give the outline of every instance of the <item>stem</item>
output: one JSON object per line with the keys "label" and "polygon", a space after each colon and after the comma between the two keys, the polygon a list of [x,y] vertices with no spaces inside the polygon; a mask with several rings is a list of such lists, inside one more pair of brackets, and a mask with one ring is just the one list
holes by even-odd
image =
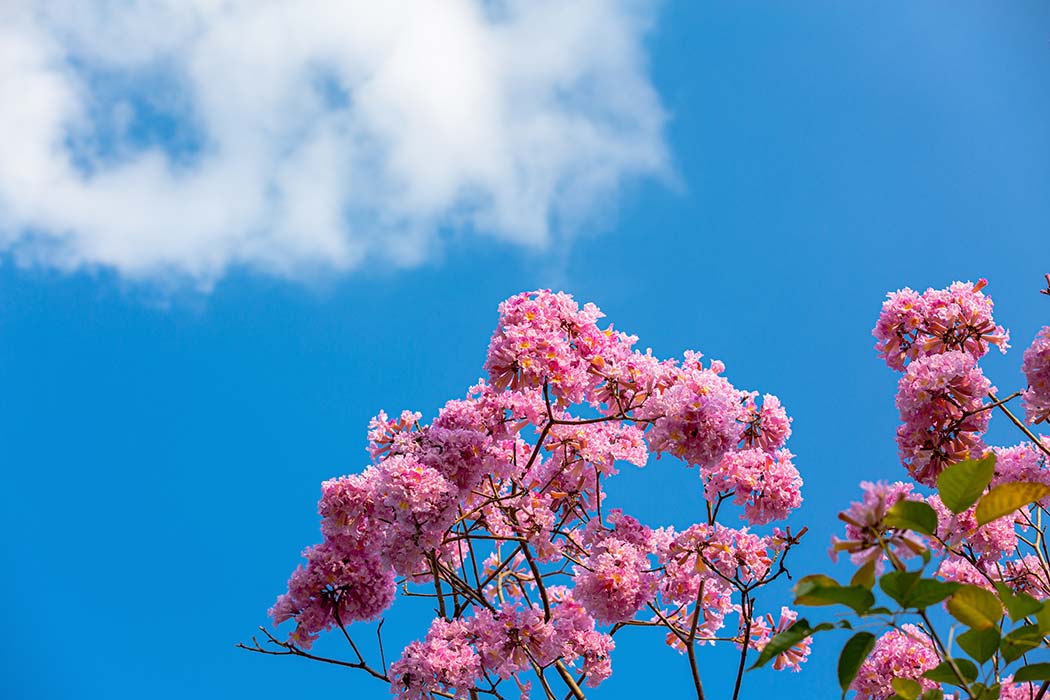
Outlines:
{"label": "stem", "polygon": [[687,641],[687,651],[693,680],[697,695],[697,700],[705,700],[705,697],[698,667],[696,662],[695,649],[695,642],[702,602],[703,595],[706,581],[701,581],[699,588],[696,602],[694,608],[693,617]]}
{"label": "stem", "polygon": [[546,589],[538,568],[532,556],[528,545],[522,544],[521,550],[533,574],[534,580],[540,595],[544,610],[545,621],[549,622],[551,618],[551,608]]}
{"label": "stem", "polygon": [[[1008,418],[1018,427],[1033,444],[1048,456],[1050,456],[1050,447],[1048,447],[1021,421],[1003,404],[999,403],[998,408],[1005,413]],[[996,403],[1000,402],[994,393],[987,394]]]}
{"label": "stem", "polygon": [[933,627],[925,611],[925,609],[919,612],[920,616],[924,622],[929,633],[936,645],[941,651],[945,660],[962,687],[970,698],[974,697],[972,692],[968,684],[948,650],[940,639]]}
{"label": "stem", "polygon": [[742,677],[745,669],[746,657],[749,645],[751,633],[751,621],[753,613],[753,606],[747,593],[745,591],[741,604],[741,614],[744,630],[743,645],[741,651],[732,700],[738,699],[742,681]]}
{"label": "stem", "polygon": [[585,700],[585,696],[583,692],[560,658],[555,664],[556,669],[573,696],[578,700]]}

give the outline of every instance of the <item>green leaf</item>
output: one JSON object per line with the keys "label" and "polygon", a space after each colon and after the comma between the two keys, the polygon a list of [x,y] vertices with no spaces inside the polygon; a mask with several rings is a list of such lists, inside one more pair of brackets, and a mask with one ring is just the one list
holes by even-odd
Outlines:
{"label": "green leaf", "polygon": [[994,585],[1011,619],[1015,622],[1019,621],[1042,610],[1043,604],[1031,596],[1022,592],[1014,593],[1009,586],[995,581]]}
{"label": "green leaf", "polygon": [[1037,663],[1022,667],[1013,674],[1015,682],[1036,681],[1041,681],[1050,680],[1050,663]]}
{"label": "green leaf", "polygon": [[954,659],[952,662],[946,661],[934,668],[924,673],[923,677],[938,682],[963,687],[963,685],[953,670],[951,665],[953,662],[963,677],[967,684],[971,683],[977,678],[978,670],[976,666],[971,662],[965,659]]}
{"label": "green leaf", "polygon": [[974,700],[998,700],[1000,696],[1001,686],[997,683],[990,686],[986,686],[981,683],[975,683],[970,686],[970,690],[973,696]]}
{"label": "green leaf", "polygon": [[878,606],[870,609],[863,613],[864,616],[883,615],[891,615],[894,613],[890,609],[882,606]]}
{"label": "green leaf", "polygon": [[972,629],[959,635],[956,640],[961,648],[972,658],[981,665],[990,659],[999,648],[1000,636],[998,628],[991,627],[986,629]]}
{"label": "green leaf", "polygon": [[800,605],[816,606],[841,604],[849,607],[859,614],[870,608],[874,603],[874,597],[870,590],[862,586],[841,586],[828,576],[818,574],[804,577],[798,583],[795,588],[796,597],[795,604]]}
{"label": "green leaf", "polygon": [[921,572],[892,571],[883,575],[880,580],[880,586],[884,592],[900,605],[904,606],[907,595],[921,577]]}
{"label": "green leaf", "polygon": [[905,604],[907,608],[924,609],[942,601],[952,594],[958,589],[960,584],[953,582],[944,582],[933,579],[921,579],[913,587],[906,598]]}
{"label": "green leaf", "polygon": [[1040,632],[1044,634],[1050,633],[1050,605],[1045,600],[1042,608],[1035,613],[1036,623]]}
{"label": "green leaf", "polygon": [[806,619],[799,619],[784,631],[771,639],[761,651],[758,658],[749,670],[755,669],[764,665],[770,660],[795,646],[800,642],[818,632],[834,629],[834,625],[830,623],[822,623],[812,628]]}
{"label": "green leaf", "polygon": [[926,691],[921,697],[920,695],[920,700],[944,700],[944,695],[943,691],[938,688]]}
{"label": "green leaf", "polygon": [[958,589],[959,584],[952,582],[944,582],[933,579],[921,579],[921,572],[905,572],[895,571],[885,574],[879,582],[884,592],[905,608],[924,609],[943,600],[953,593]]}
{"label": "green leaf", "polygon": [[1002,606],[998,598],[987,590],[971,585],[961,585],[958,589],[948,600],[947,607],[950,614],[965,625],[977,629],[985,629],[996,626],[1003,617]]}
{"label": "green leaf", "polygon": [[922,501],[900,500],[888,510],[883,522],[890,527],[915,531],[927,535],[933,535],[936,529],[938,521],[936,513],[932,507]]}
{"label": "green leaf", "polygon": [[873,634],[866,632],[858,632],[847,641],[841,652],[838,663],[838,677],[844,698],[862,663],[874,648],[875,638]]}
{"label": "green leaf", "polygon": [[954,513],[958,514],[973,506],[984,492],[994,475],[995,456],[992,452],[985,458],[978,460],[966,460],[946,468],[937,478],[938,493],[945,506]]}
{"label": "green leaf", "polygon": [[1007,634],[1002,640],[1000,645],[1003,657],[1008,662],[1015,660],[1031,650],[1041,646],[1043,640],[1043,636],[1036,625],[1025,625]]}
{"label": "green leaf", "polygon": [[862,586],[870,590],[874,587],[875,579],[875,560],[870,560],[860,567],[850,580],[850,586]]}
{"label": "green leaf", "polygon": [[1038,483],[1020,482],[1010,482],[1001,484],[993,488],[979,500],[975,513],[977,523],[982,525],[1008,515],[1029,504],[1041,500],[1050,494],[1050,486]]}
{"label": "green leaf", "polygon": [[891,684],[897,695],[906,700],[916,700],[922,692],[922,686],[914,679],[900,677],[891,679]]}

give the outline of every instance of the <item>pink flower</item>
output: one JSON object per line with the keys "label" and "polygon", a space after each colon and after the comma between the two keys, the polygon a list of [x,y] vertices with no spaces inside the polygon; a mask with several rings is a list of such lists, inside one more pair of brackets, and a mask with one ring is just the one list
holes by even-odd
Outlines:
{"label": "pink flower", "polygon": [[915,479],[928,486],[934,486],[937,476],[946,466],[982,453],[984,448],[981,436],[988,426],[989,411],[981,410],[984,396],[995,390],[969,354],[957,351],[920,358],[910,364],[898,387],[897,405],[903,424],[899,427],[897,437],[901,460]]}
{"label": "pink flower", "polygon": [[400,454],[411,454],[416,450],[417,442],[420,435],[414,432],[421,418],[421,413],[404,410],[397,420],[389,419],[384,411],[380,411],[378,415],[370,421],[368,434],[369,446],[368,451],[374,460],[387,453]]}
{"label": "pink flower", "polygon": [[456,698],[468,698],[470,689],[474,687],[481,675],[481,660],[473,647],[474,635],[467,623],[462,620],[447,621],[438,617],[433,621],[424,642],[412,642],[404,650],[400,659],[390,666],[391,692],[398,698],[406,700],[430,700],[432,691],[454,693]]}
{"label": "pink flower", "polygon": [[592,304],[586,304],[582,310],[567,294],[543,290],[515,295],[501,304],[499,325],[491,340],[486,365],[492,385],[498,390],[508,388],[514,391],[525,388],[547,385],[553,397],[567,403],[579,403],[594,391],[604,378],[596,371],[606,364],[603,355],[616,353],[615,346],[631,340],[613,333],[611,329],[600,330],[595,323],[604,315]]}
{"label": "pink flower", "polygon": [[298,567],[289,580],[287,593],[281,595],[269,613],[276,626],[289,619],[295,619],[296,627],[290,636],[290,642],[308,650],[321,632],[330,629],[340,623],[347,625],[357,620],[373,620],[391,605],[395,594],[394,574],[390,567],[382,562],[373,552],[354,547],[344,547],[337,541],[328,541],[304,551],[307,565]]}
{"label": "pink flower", "polygon": [[1029,386],[1022,398],[1028,423],[1036,424],[1050,420],[1050,325],[1042,328],[1029,348],[1025,350],[1022,368]]}
{"label": "pink flower", "polygon": [[484,608],[478,612],[470,624],[476,638],[476,645],[484,669],[506,679],[517,673],[531,668],[531,660],[544,667],[561,657],[561,641],[554,625],[544,620],[544,612],[536,607],[521,607],[509,601],[493,612]]}
{"label": "pink flower", "polygon": [[1008,348],[1009,332],[994,323],[992,315],[993,301],[981,291],[988,283],[981,278],[976,284],[955,282],[947,290],[928,290],[924,295],[926,323],[924,331],[927,336],[923,343],[923,351],[927,353],[962,351],[969,353],[975,360],[987,353],[990,345],[996,345],[1004,354]]}
{"label": "pink flower", "polygon": [[1003,678],[1001,682],[1000,700],[1032,700],[1037,696],[1039,688],[1034,684],[1029,682],[1021,683],[1014,683],[1012,674]]}
{"label": "pink flower", "polygon": [[889,294],[884,304],[873,334],[879,341],[875,347],[891,368],[902,371],[907,360],[916,358],[921,350],[919,342],[925,323],[925,302],[922,296],[908,288]]}
{"label": "pink flower", "polygon": [[736,447],[742,440],[747,413],[742,402],[745,396],[720,375],[721,363],[713,363],[710,369],[702,369],[699,354],[686,353],[685,360],[676,373],[675,383],[649,399],[639,415],[655,420],[648,437],[653,451],[670,453],[692,465],[707,467],[715,465],[726,452]]}
{"label": "pink flower", "polygon": [[[938,534],[951,548],[957,548],[965,544],[980,559],[994,562],[1014,551],[1017,545],[1017,536],[1014,526],[1020,522],[1021,511],[1017,511],[1017,517],[1003,517],[978,527],[974,507],[954,515],[943,503],[938,495],[933,495],[927,501],[938,514]],[[932,545],[934,549],[941,549],[935,541]]]}
{"label": "pink flower", "polygon": [[[739,611],[739,606],[735,605],[732,598],[733,589],[725,582],[711,578],[701,580],[703,584],[702,595],[698,585],[692,596],[691,604],[682,603],[673,610],[662,610],[661,615],[681,630],[690,630],[695,620],[697,625],[696,630],[696,639],[698,644],[713,645],[718,634],[725,626],[725,618],[732,613]],[[665,637],[666,644],[684,654],[688,650],[677,635],[668,632]],[[662,622],[659,617],[654,616],[651,621]],[[695,601],[699,595],[699,604]]]}
{"label": "pink flower", "polygon": [[702,582],[713,581],[717,587],[728,585],[728,581],[737,581],[747,584],[763,579],[768,574],[777,549],[772,540],[748,532],[746,528],[735,530],[716,523],[712,526],[702,523],[692,526],[677,536],[669,548],[665,565],[665,576],[661,584],[661,591],[666,598],[682,605],[695,602]]}
{"label": "pink flower", "polygon": [[931,355],[959,351],[969,354],[975,361],[987,353],[989,345],[997,345],[1003,353],[1008,347],[1009,333],[992,319],[992,300],[980,292],[987,283],[982,278],[977,284],[956,282],[947,289],[939,290],[929,289],[921,295],[907,288],[888,295],[873,333],[878,340],[875,347],[891,368],[902,371],[908,361]]}
{"label": "pink flower", "polygon": [[446,531],[456,517],[458,489],[436,470],[408,457],[398,455],[386,459],[380,465],[376,491],[378,519],[386,524],[386,533],[383,545],[383,554],[401,575],[413,575],[429,569],[424,560],[426,553],[440,547]]}
{"label": "pink flower", "polygon": [[895,678],[907,678],[918,681],[925,691],[937,687],[936,682],[921,678],[922,674],[938,665],[940,660],[932,642],[919,628],[905,623],[900,629],[892,629],[878,639],[871,653],[861,666],[851,686],[856,692],[856,700],[884,700],[895,694],[891,681]]}
{"label": "pink flower", "polygon": [[801,505],[801,491],[802,479],[791,460],[793,456],[787,449],[781,449],[772,454],[757,448],[727,452],[714,469],[700,469],[705,481],[705,494],[708,501],[714,504],[722,493],[735,493],[734,504],[745,506],[741,518],[756,526],[787,518],[791,511]]}
{"label": "pink flower", "polygon": [[652,599],[656,592],[657,577],[648,560],[648,531],[635,520],[616,511],[610,515],[610,520],[621,523],[612,530],[599,529],[597,518],[590,521],[583,537],[589,549],[582,566],[575,568],[576,583],[573,595],[599,623],[608,624],[629,620]]}
{"label": "pink flower", "polygon": [[[996,456],[995,475],[991,483],[993,487],[1002,483],[1015,482],[1036,482],[1050,485],[1050,468],[1046,454],[1040,450],[1032,442],[1025,442],[1012,447],[996,447],[992,448]],[[1044,437],[1041,441],[1050,448],[1050,437]],[[1041,501],[1046,505],[1050,505],[1050,498]]]}
{"label": "pink flower", "polygon": [[770,394],[765,395],[760,408],[756,407],[755,400],[758,392],[750,392],[744,406],[746,413],[745,421],[746,425],[743,436],[743,447],[748,448],[759,448],[767,452],[773,452],[784,446],[791,433],[790,425],[792,420],[787,414],[780,401],[777,397]]}
{"label": "pink flower", "polygon": [[612,636],[596,631],[594,620],[579,603],[574,600],[570,591],[563,587],[552,587],[550,591],[551,598],[556,602],[552,612],[552,621],[562,645],[561,654],[567,665],[578,667],[581,672],[586,675],[585,684],[589,687],[596,687],[611,675],[611,653],[615,646]]}
{"label": "pink flower", "polygon": [[865,481],[860,484],[864,492],[862,502],[852,502],[849,509],[839,514],[838,518],[846,523],[846,540],[833,537],[833,543],[829,553],[835,561],[839,552],[845,551],[849,553],[854,564],[860,565],[869,561],[876,562],[877,570],[882,571],[884,553],[878,541],[884,542],[899,559],[920,555],[926,548],[922,538],[910,532],[885,527],[884,521],[888,510],[900,500],[922,500],[920,496],[912,494],[913,484],[898,482],[891,484],[884,482],[873,483]]}
{"label": "pink flower", "polygon": [[[771,638],[783,632],[797,620],[798,613],[785,606],[781,608],[780,619],[775,624],[772,615],[768,615],[764,618],[758,617],[752,621],[750,647],[760,651],[767,645]],[[773,661],[774,670],[789,669],[796,672],[801,670],[801,664],[805,662],[811,652],[812,638],[807,638],[801,642],[775,657]]]}
{"label": "pink flower", "polygon": [[1050,582],[1042,564],[1035,554],[1028,554],[1007,561],[1002,566],[1002,580],[1015,591],[1026,593],[1038,599],[1043,600],[1050,597]]}
{"label": "pink flower", "polygon": [[950,553],[940,564],[936,573],[946,581],[973,585],[981,587],[994,592],[993,582],[997,577],[994,563],[988,560],[980,561],[975,565],[963,558]]}

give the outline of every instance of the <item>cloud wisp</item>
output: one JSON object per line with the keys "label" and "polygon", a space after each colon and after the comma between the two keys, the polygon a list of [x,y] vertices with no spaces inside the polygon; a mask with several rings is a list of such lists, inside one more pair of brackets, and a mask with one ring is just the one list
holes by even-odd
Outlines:
{"label": "cloud wisp", "polygon": [[297,279],[317,269],[350,270],[365,263],[409,266],[428,259],[449,232],[465,232],[472,246],[487,236],[538,249],[581,226],[617,196],[625,181],[668,173],[663,109],[648,76],[644,42],[657,10],[648,0],[589,0],[318,2],[175,0],[141,3],[119,0],[15,2],[0,7],[0,250],[24,263],[66,269],[109,267],[132,279],[180,278],[206,289],[233,265]]}

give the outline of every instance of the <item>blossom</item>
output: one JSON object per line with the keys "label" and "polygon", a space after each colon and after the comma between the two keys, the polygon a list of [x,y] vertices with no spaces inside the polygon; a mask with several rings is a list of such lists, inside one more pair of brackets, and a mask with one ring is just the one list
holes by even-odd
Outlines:
{"label": "blossom", "polygon": [[705,479],[705,494],[709,502],[715,502],[721,493],[728,492],[735,494],[734,503],[745,507],[741,518],[754,525],[763,525],[775,520],[785,519],[802,502],[801,491],[802,479],[791,460],[793,456],[787,449],[780,449],[772,454],[761,449],[754,448],[728,452],[714,468],[700,470]]}
{"label": "blossom", "polygon": [[1026,593],[1041,600],[1050,597],[1050,580],[1042,563],[1035,554],[1028,554],[1006,561],[1002,566],[1002,581],[1011,587],[1014,591]]}
{"label": "blossom", "polygon": [[[943,503],[938,495],[933,495],[928,500],[929,505],[936,511],[938,518],[937,535],[950,547],[958,547],[964,543],[979,559],[997,561],[1015,549],[1017,544],[1016,524],[1023,523],[1021,517],[1022,511],[1017,511],[1014,517],[1002,517],[982,525],[978,525],[974,506],[958,514],[952,513]],[[935,542],[932,546],[936,549],[940,549],[940,545]]]}
{"label": "blossom", "polygon": [[576,665],[586,677],[585,684],[589,687],[596,687],[611,675],[611,653],[616,645],[611,636],[595,630],[595,621],[581,605],[574,600],[573,595],[566,587],[555,586],[548,591],[554,603],[551,621],[559,638],[563,660],[570,666]]}
{"label": "blossom", "polygon": [[931,641],[919,628],[905,623],[900,629],[892,629],[878,638],[871,653],[861,665],[850,687],[855,690],[857,700],[884,700],[895,694],[891,681],[896,678],[907,678],[917,681],[926,690],[937,688],[935,681],[922,678],[922,674],[940,664],[940,659]]}
{"label": "blossom", "polygon": [[1045,326],[1040,330],[1032,344],[1024,353],[1022,369],[1029,387],[1022,396],[1027,422],[1035,424],[1050,420],[1050,326]]}
{"label": "blossom", "polygon": [[585,532],[584,538],[589,550],[581,565],[575,568],[576,583],[573,595],[599,623],[610,624],[631,619],[655,594],[657,577],[648,560],[648,530],[634,519],[614,511],[609,518],[622,525],[609,530],[592,526],[599,521],[593,519]]}
{"label": "blossom", "polygon": [[988,560],[978,561],[976,565],[961,557],[954,554],[950,554],[943,559],[935,573],[946,581],[974,585],[985,589],[994,592],[993,582],[998,578],[995,563]]}
{"label": "blossom", "polygon": [[322,516],[321,527],[322,533],[328,538],[344,538],[363,548],[375,548],[382,536],[382,530],[375,519],[376,491],[379,473],[376,468],[370,468],[361,473],[329,480],[322,483],[322,496],[318,505],[318,512]]}
{"label": "blossom", "polygon": [[1009,333],[1000,326],[996,325],[992,316],[993,301],[981,291],[987,284],[987,280],[981,279],[975,284],[967,282],[955,282],[944,290],[928,290],[924,293],[925,333],[928,337],[924,340],[922,350],[927,353],[936,353],[954,351],[965,351],[977,360],[988,352],[989,345],[996,345],[1004,354],[1008,348]]}
{"label": "blossom", "polygon": [[287,592],[279,597],[269,612],[276,626],[289,619],[295,619],[296,627],[290,636],[290,641],[303,648],[310,648],[320,632],[340,624],[347,625],[355,621],[374,619],[392,604],[395,593],[394,573],[391,568],[371,551],[343,546],[345,542],[329,540],[304,551],[303,555],[307,560],[306,566],[299,566],[289,580]]}
{"label": "blossom", "polygon": [[473,646],[474,635],[468,623],[463,620],[448,621],[437,617],[432,623],[424,641],[410,643],[404,650],[400,659],[392,664],[390,669],[391,689],[396,698],[407,700],[430,700],[432,691],[452,693],[458,698],[469,698],[468,691],[473,688],[481,675],[481,660]]}
{"label": "blossom", "polygon": [[908,288],[889,294],[873,332],[878,341],[875,348],[891,368],[902,371],[907,363],[926,356],[956,351],[968,353],[975,361],[986,354],[990,345],[997,345],[1003,353],[1008,348],[1009,332],[994,323],[992,316],[993,301],[981,291],[987,283],[982,278],[977,284],[956,282],[946,289],[937,290],[929,289],[921,295]]}
{"label": "blossom", "polygon": [[910,531],[887,527],[884,522],[889,509],[901,500],[923,500],[919,496],[912,494],[913,484],[898,481],[891,484],[882,481],[875,483],[864,481],[860,484],[864,493],[861,501],[851,503],[850,508],[839,514],[838,518],[846,523],[846,539],[833,538],[833,543],[829,553],[834,561],[842,550],[850,553],[852,563],[859,565],[872,560],[880,572],[882,567],[883,549],[880,542],[901,559],[919,555],[926,549],[922,538]]}
{"label": "blossom", "polygon": [[[662,617],[681,629],[690,630],[696,622],[696,643],[713,645],[718,634],[725,626],[725,618],[731,614],[739,611],[739,606],[735,605],[732,598],[733,589],[724,582],[713,578],[699,579],[702,583],[693,594],[692,606],[682,602],[675,610],[661,610]],[[681,653],[686,653],[686,647],[676,634],[668,632],[665,637],[666,643]],[[652,622],[664,622],[659,616],[653,616]]]}
{"label": "blossom", "polygon": [[570,295],[542,290],[515,295],[499,305],[500,322],[491,340],[485,365],[494,388],[515,390],[531,387],[547,386],[552,396],[568,403],[579,403],[603,380],[592,368],[604,366],[603,353],[623,340],[610,329],[600,330],[595,323],[604,315],[594,304],[587,304],[581,309]]}
{"label": "blossom", "polygon": [[415,451],[419,435],[414,433],[414,429],[418,426],[422,414],[405,410],[400,415],[398,419],[390,419],[384,411],[380,411],[370,422],[368,434],[369,446],[368,450],[373,459],[377,459],[381,456],[389,453],[396,454],[409,454]]}
{"label": "blossom", "polygon": [[698,354],[686,353],[685,360],[676,373],[674,383],[649,399],[640,415],[655,420],[648,437],[653,451],[670,453],[692,465],[707,467],[715,465],[727,451],[736,447],[742,439],[747,415],[743,402],[745,396],[720,375],[723,368],[721,363],[713,363],[709,368],[703,368]]}
{"label": "blossom", "polygon": [[1039,687],[1031,682],[1017,683],[1013,683],[1013,675],[1002,678],[999,700],[1032,700],[1038,695]]}
{"label": "blossom", "polygon": [[915,358],[921,349],[919,340],[925,321],[925,305],[923,296],[908,288],[890,294],[883,303],[881,315],[872,334],[879,340],[875,347],[891,368],[903,371],[906,360]]}
{"label": "blossom", "polygon": [[748,532],[746,528],[735,530],[716,523],[712,525],[701,523],[692,526],[675,537],[668,550],[664,564],[665,576],[660,588],[666,598],[683,605],[695,602],[701,586],[713,581],[715,586],[725,586],[729,580],[750,583],[761,580],[769,573],[776,550],[773,540]]}
{"label": "blossom", "polygon": [[988,426],[989,412],[982,409],[983,397],[994,390],[970,355],[959,350],[920,358],[910,364],[899,382],[896,404],[903,424],[898,428],[897,439],[901,460],[915,479],[928,486],[933,486],[939,473],[950,464],[981,454],[984,448],[981,436]]}
{"label": "blossom", "polygon": [[[797,620],[798,612],[784,606],[781,610],[779,619],[775,624],[772,615],[758,616],[752,621],[749,647],[761,651],[773,637],[783,632]],[[808,637],[777,656],[773,660],[773,670],[782,670],[786,668],[797,672],[801,670],[801,664],[805,662],[811,652],[812,637]]]}
{"label": "blossom", "polygon": [[523,606],[509,600],[496,610],[482,609],[473,618],[471,627],[476,639],[476,647],[485,669],[506,680],[518,672],[531,668],[532,660],[541,666],[550,665],[561,656],[562,646],[555,626],[545,619],[543,610],[533,606]]}
{"label": "blossom", "polygon": [[[381,410],[369,424],[368,445],[373,464],[361,472],[324,481],[318,506],[323,542],[304,551],[305,559],[270,612],[276,624],[294,620],[291,643],[307,649],[322,631],[379,616],[392,602],[398,587],[424,586],[425,596],[442,598],[426,636],[408,644],[389,670],[391,690],[399,699],[414,700],[446,695],[465,700],[475,687],[513,678],[524,699],[533,689],[523,674],[561,662],[593,688],[611,675],[612,636],[597,628],[633,620],[646,605],[657,611],[657,619],[695,632],[696,644],[714,644],[733,613],[740,614],[739,591],[767,583],[774,563],[794,539],[775,529],[769,536],[705,521],[678,533],[670,527],[653,530],[618,510],[605,508],[606,484],[626,462],[643,468],[651,455],[669,454],[699,468],[707,499],[733,498],[750,526],[785,518],[801,502],[801,478],[785,445],[792,424],[778,397],[737,390],[723,375],[725,365],[688,350],[681,360],[662,360],[633,348],[638,338],[597,324],[603,315],[594,304],[579,304],[566,294],[542,290],[515,295],[502,304],[484,364],[486,374],[459,399],[448,401],[429,425],[418,412],[404,411],[392,418]],[[756,622],[753,645],[790,624],[796,614],[785,608],[778,623],[770,616]],[[797,668],[808,652],[808,641],[778,657],[776,668]],[[680,638],[671,634],[668,642],[684,651]]]}
{"label": "blossom", "polygon": [[436,470],[408,457],[397,455],[381,462],[376,490],[378,518],[387,524],[383,552],[399,574],[408,575],[419,573],[426,553],[440,547],[446,531],[455,518],[458,492],[455,486]]}
{"label": "blossom", "polygon": [[747,396],[744,406],[746,414],[745,421],[746,425],[743,435],[743,447],[748,448],[759,448],[767,452],[773,452],[782,447],[791,434],[791,419],[777,397],[770,394],[765,394],[761,407],[756,407],[755,398],[758,392],[750,392]]}
{"label": "blossom", "polygon": [[[1041,483],[1050,485],[1050,468],[1046,454],[1029,441],[1010,447],[996,447],[992,448],[996,456],[995,475],[991,483],[993,487],[1002,483],[1014,482],[1019,481]],[[1044,437],[1041,442],[1050,449],[1050,437]]]}

